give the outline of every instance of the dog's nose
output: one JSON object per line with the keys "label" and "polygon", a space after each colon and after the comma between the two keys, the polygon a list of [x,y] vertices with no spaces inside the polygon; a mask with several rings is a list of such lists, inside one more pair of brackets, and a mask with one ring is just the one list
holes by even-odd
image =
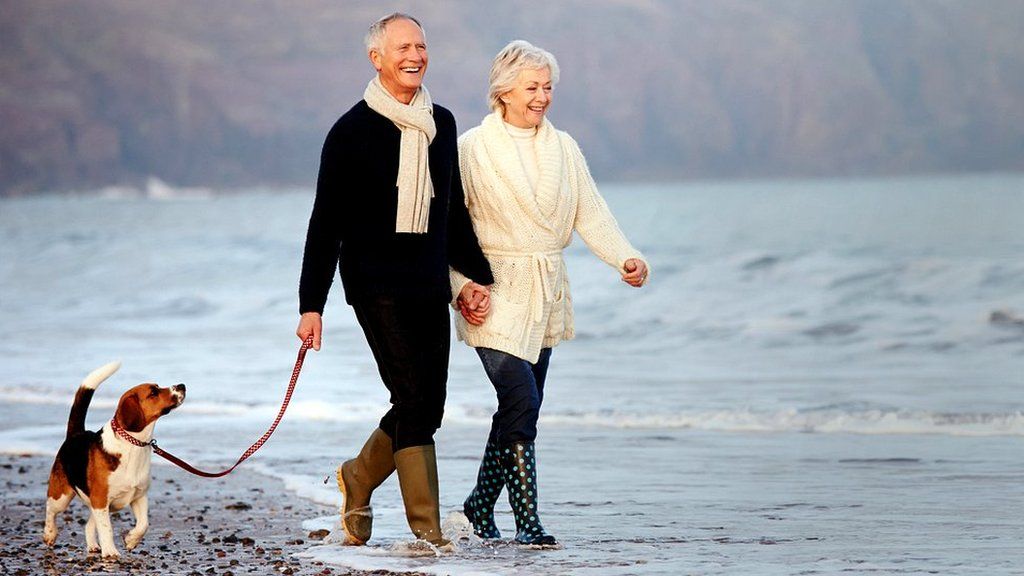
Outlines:
{"label": "dog's nose", "polygon": [[174,386],[174,390],[180,392],[184,392],[186,391],[186,387],[183,383],[179,383]]}

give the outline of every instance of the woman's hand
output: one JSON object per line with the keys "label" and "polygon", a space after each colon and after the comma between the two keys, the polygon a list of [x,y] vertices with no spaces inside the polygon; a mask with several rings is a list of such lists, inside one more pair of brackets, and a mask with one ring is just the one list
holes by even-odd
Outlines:
{"label": "woman's hand", "polygon": [[460,312],[465,319],[472,325],[481,325],[489,312],[490,307],[489,288],[478,284],[474,282],[469,282],[464,287],[457,300]]}
{"label": "woman's hand", "polygon": [[296,331],[296,335],[304,342],[309,336],[313,336],[313,349],[319,352],[321,344],[322,324],[321,314],[314,312],[307,312],[301,315],[299,324]]}
{"label": "woman's hand", "polygon": [[625,261],[624,266],[624,272],[622,275],[622,280],[633,287],[640,287],[644,285],[646,281],[648,273],[648,269],[645,262],[636,258],[632,258]]}

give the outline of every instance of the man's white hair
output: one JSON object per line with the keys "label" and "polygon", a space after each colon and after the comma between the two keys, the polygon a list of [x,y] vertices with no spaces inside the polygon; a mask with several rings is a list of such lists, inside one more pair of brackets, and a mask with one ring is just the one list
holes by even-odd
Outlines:
{"label": "man's white hair", "polygon": [[365,45],[368,53],[375,50],[379,52],[383,51],[383,39],[387,25],[396,20],[401,19],[409,20],[414,23],[419,27],[425,39],[425,32],[419,21],[415,18],[405,13],[398,12],[394,12],[379,19],[370,26],[364,40]]}
{"label": "man's white hair", "polygon": [[559,69],[557,61],[551,53],[535,46],[524,40],[515,40],[506,45],[497,55],[492,64],[489,79],[489,90],[488,97],[490,108],[495,111],[504,112],[504,104],[499,97],[515,88],[515,82],[520,72],[524,70],[535,70],[547,68],[550,72],[552,87],[559,81]]}

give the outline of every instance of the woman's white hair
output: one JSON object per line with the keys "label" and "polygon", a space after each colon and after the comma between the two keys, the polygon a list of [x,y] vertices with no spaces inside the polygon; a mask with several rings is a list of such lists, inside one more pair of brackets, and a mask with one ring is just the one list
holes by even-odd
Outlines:
{"label": "woman's white hair", "polygon": [[497,55],[493,61],[489,77],[489,90],[488,97],[490,108],[495,111],[504,112],[504,105],[500,97],[514,88],[516,79],[522,70],[535,70],[547,68],[550,73],[552,86],[558,83],[559,75],[559,69],[556,58],[549,52],[535,46],[524,40],[515,40],[506,45]]}
{"label": "woman's white hair", "polygon": [[416,24],[420,29],[425,39],[426,34],[420,22],[415,18],[405,13],[395,12],[382,17],[372,24],[370,26],[364,40],[365,45],[368,53],[375,50],[381,53],[383,46],[382,42],[386,29],[387,25],[396,20],[403,19],[408,20]]}

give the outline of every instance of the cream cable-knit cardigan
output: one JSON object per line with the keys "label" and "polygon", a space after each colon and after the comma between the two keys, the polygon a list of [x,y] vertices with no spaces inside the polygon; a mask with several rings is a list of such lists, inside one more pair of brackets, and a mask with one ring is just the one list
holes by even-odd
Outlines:
{"label": "cream cable-knit cardigan", "polygon": [[[540,175],[536,190],[530,186],[515,143],[506,130],[500,113],[495,112],[459,138],[460,167],[466,203],[482,249],[490,263],[496,283],[491,287],[491,312],[481,326],[470,325],[460,314],[455,314],[458,338],[471,346],[498,349],[536,364],[541,349],[574,337],[573,314],[567,274],[561,251],[570,244],[574,229],[597,256],[621,273],[625,260],[644,257],[627,241],[595,185],[579,147],[569,135],[555,129],[546,118],[538,128],[535,141]],[[455,299],[469,280],[453,269],[450,276]]]}

